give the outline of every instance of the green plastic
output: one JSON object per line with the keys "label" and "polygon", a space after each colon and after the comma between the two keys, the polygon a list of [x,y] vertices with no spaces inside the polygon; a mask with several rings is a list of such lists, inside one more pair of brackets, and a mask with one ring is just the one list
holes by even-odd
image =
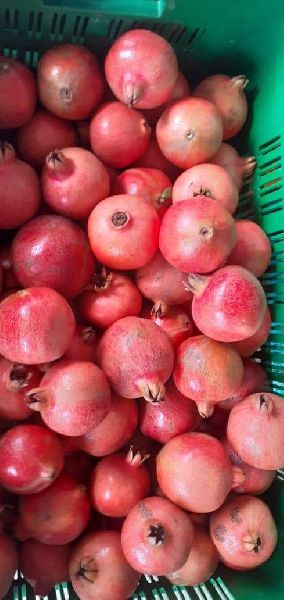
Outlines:
{"label": "green plastic", "polygon": [[[146,27],[159,33],[169,40],[176,52],[181,66],[193,84],[205,75],[215,72],[225,72],[232,75],[243,73],[250,79],[248,94],[250,102],[250,115],[244,130],[236,141],[237,147],[245,154],[256,154],[257,167],[251,189],[244,188],[240,203],[239,217],[256,219],[268,234],[273,250],[272,264],[262,280],[274,315],[270,339],[258,355],[270,375],[272,390],[284,396],[284,205],[283,190],[284,78],[284,0],[135,0],[131,2],[124,0],[0,0],[0,48],[7,55],[17,57],[32,67],[36,67],[40,54],[55,43],[68,42],[85,44],[102,56],[113,41],[125,30],[135,27]],[[246,573],[238,573],[221,568],[207,584],[188,589],[173,587],[163,578],[144,578],[133,599],[178,599],[267,600],[284,600],[284,501],[284,469],[266,495],[278,524],[279,542],[275,554],[262,568]],[[18,576],[8,598],[24,599],[33,597],[30,586]],[[51,600],[75,598],[70,586],[66,583],[57,587],[50,595]]]}

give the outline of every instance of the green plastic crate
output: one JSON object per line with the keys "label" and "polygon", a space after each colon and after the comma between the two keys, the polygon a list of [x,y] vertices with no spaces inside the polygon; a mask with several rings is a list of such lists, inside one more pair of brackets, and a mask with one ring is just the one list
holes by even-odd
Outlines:
{"label": "green plastic crate", "polygon": [[[269,374],[273,391],[283,396],[284,388],[284,210],[283,184],[284,132],[284,0],[145,0],[13,0],[0,0],[0,49],[6,55],[18,58],[31,67],[36,67],[40,54],[54,44],[64,42],[85,44],[103,57],[107,49],[120,34],[131,28],[146,27],[164,36],[174,47],[182,68],[193,83],[205,75],[216,72],[224,72],[232,75],[244,73],[251,79],[248,91],[250,103],[250,117],[236,144],[242,152],[256,155],[257,167],[252,187],[243,191],[240,202],[239,217],[257,219],[269,236],[273,250],[271,265],[263,280],[273,317],[271,336],[259,356]],[[132,596],[136,600],[161,599],[194,600],[268,600],[271,596],[275,600],[284,599],[284,501],[284,468],[266,496],[278,524],[279,542],[273,557],[262,567],[246,573],[233,572],[221,567],[208,583],[192,588],[173,588],[164,578],[151,577],[143,578],[137,592]],[[34,597],[30,587],[17,572],[13,586],[8,595],[9,600],[26,600]],[[77,598],[69,584],[65,583],[53,589],[49,599],[65,600]]]}

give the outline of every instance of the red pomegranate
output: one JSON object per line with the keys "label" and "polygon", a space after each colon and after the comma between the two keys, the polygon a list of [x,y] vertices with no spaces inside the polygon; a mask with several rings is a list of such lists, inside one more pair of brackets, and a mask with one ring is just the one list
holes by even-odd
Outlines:
{"label": "red pomegranate", "polygon": [[202,162],[206,162],[214,156],[222,142],[223,130],[223,124],[221,115],[212,103],[200,98],[186,98],[169,105],[164,111],[157,124],[156,133],[158,143],[162,152],[168,160],[182,169],[187,169]]}
{"label": "red pomegranate", "polygon": [[97,345],[97,336],[96,332],[94,328],[90,326],[77,325],[73,336],[71,339],[69,347],[64,355],[64,359],[80,361],[89,361],[93,362],[95,361]]}
{"label": "red pomegranate", "polygon": [[30,120],[36,107],[37,98],[35,77],[29,69],[23,64],[13,58],[1,56],[0,61],[0,129],[8,129],[20,127]]}
{"label": "red pomegranate", "polygon": [[104,162],[114,168],[124,168],[139,159],[145,152],[149,143],[150,137],[151,129],[142,113],[133,109],[129,111],[128,107],[120,102],[108,102],[100,107],[96,112],[91,121],[90,130],[90,141],[93,152]]}
{"label": "red pomegranate", "polygon": [[171,204],[172,186],[170,179],[164,172],[158,169],[146,168],[131,168],[121,173],[116,179],[114,186],[113,193],[118,194],[126,194],[136,196],[138,196],[151,204],[155,209],[160,217],[161,218]]}
{"label": "red pomegranate", "polygon": [[170,340],[164,331],[149,320],[136,317],[126,317],[115,322],[103,335],[98,346],[98,362],[108,378],[112,387],[118,394],[130,398],[137,398],[143,396],[147,401],[158,402],[162,400],[165,394],[164,382],[170,377],[173,368],[174,358],[174,352]]}
{"label": "red pomegranate", "polygon": [[174,164],[168,160],[161,151],[156,138],[155,132],[152,132],[147,150],[140,159],[136,161],[133,167],[144,168],[154,168],[162,171],[168,176],[173,184],[175,180],[181,172]]}
{"label": "red pomegranate", "polygon": [[145,29],[132,29],[119,37],[110,48],[105,61],[105,72],[107,81],[112,91],[117,98],[129,106],[148,109],[161,105],[166,102],[174,89],[178,74],[178,66],[175,54],[170,44],[158,34]]}
{"label": "red pomegranate", "polygon": [[31,539],[23,542],[20,546],[19,568],[25,579],[29,582],[33,589],[35,594],[41,596],[47,596],[55,585],[69,580],[69,564],[71,552],[71,545],[67,544],[58,546],[48,545]]}
{"label": "red pomegranate", "polygon": [[54,210],[59,213],[72,219],[87,219],[96,204],[108,196],[110,187],[108,171],[101,161],[89,151],[85,149],[77,147],[67,148],[66,147],[61,150],[55,150],[47,156],[42,174],[42,185],[44,198],[47,204]]}
{"label": "red pomegranate", "polygon": [[256,468],[244,462],[233,449],[225,437],[222,442],[229,459],[232,464],[240,467],[244,474],[244,481],[234,488],[234,492],[238,493],[253,494],[255,495],[262,494],[270,487],[275,477],[276,471],[274,470],[265,470]]}
{"label": "red pomegranate", "polygon": [[38,65],[38,88],[40,100],[43,106],[59,117],[74,120],[84,119],[89,116],[102,100],[104,89],[104,81],[95,55],[83,46],[72,44],[59,44],[45,52],[41,58]]}
{"label": "red pomegranate", "polygon": [[68,348],[75,329],[75,322],[72,310],[66,300],[54,290],[44,287],[33,287],[11,294],[0,303],[0,354],[12,361],[25,364],[38,364],[52,361],[62,356]]}
{"label": "red pomegranate", "polygon": [[7,420],[23,420],[28,418],[32,414],[25,401],[25,396],[28,391],[39,384],[42,375],[39,369],[35,366],[26,366],[22,364],[14,363],[4,358],[0,358],[0,419]]}
{"label": "red pomegranate", "polygon": [[253,273],[256,277],[260,277],[267,269],[271,259],[271,247],[270,242],[264,231],[255,223],[251,221],[241,220],[236,222],[237,236],[237,242],[231,253],[227,259],[227,264],[232,265],[239,265],[245,268],[249,271]]}
{"label": "red pomegranate", "polygon": [[270,334],[272,320],[271,319],[271,314],[269,308],[267,307],[262,321],[259,327],[255,333],[247,338],[238,342],[234,342],[234,346],[243,357],[251,356],[254,352],[266,342]]}
{"label": "red pomegranate", "polygon": [[164,314],[162,307],[157,309],[154,304],[150,317],[152,321],[166,332],[174,348],[178,347],[185,339],[195,334],[195,327],[191,318],[183,308],[179,306],[170,306]]}
{"label": "red pomegranate", "polygon": [[16,544],[4,533],[0,533],[0,596],[1,600],[5,598],[9,591],[13,581],[16,571],[18,567],[18,553]]}
{"label": "red pomegranate", "polygon": [[221,166],[228,172],[239,190],[241,189],[244,181],[252,176],[256,166],[256,160],[254,156],[244,157],[240,157],[234,147],[226,143],[222,143],[219,149],[211,159],[210,162]]}
{"label": "red pomegranate", "polygon": [[199,527],[195,527],[192,546],[187,559],[183,566],[178,570],[167,577],[174,586],[194,586],[202,584],[212,576],[218,566],[219,560],[219,555],[217,550],[208,533]]}
{"label": "red pomegranate", "polygon": [[219,406],[226,410],[230,411],[234,405],[241,401],[249,395],[256,392],[260,391],[267,390],[269,386],[268,376],[266,372],[261,365],[252,359],[244,359],[243,364],[244,369],[242,382],[238,390],[234,395],[219,403]]}

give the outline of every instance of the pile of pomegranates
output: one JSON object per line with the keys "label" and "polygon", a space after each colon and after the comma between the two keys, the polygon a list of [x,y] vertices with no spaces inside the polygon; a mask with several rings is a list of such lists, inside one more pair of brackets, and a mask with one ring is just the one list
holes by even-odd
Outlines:
{"label": "pile of pomegranates", "polygon": [[242,183],[252,177],[256,162],[253,156],[242,158],[228,141],[240,131],[247,117],[246,76],[210,75],[193,88],[179,69],[174,50],[162,36],[142,28],[125,32],[113,43],[102,65],[90,49],[67,43],[52,47],[41,56],[36,75],[14,58],[0,57],[0,280],[0,600],[6,595],[18,568],[37,594],[46,596],[54,585],[69,579],[81,600],[126,600],[135,590],[142,574],[166,576],[173,585],[199,585],[211,577],[220,561],[236,571],[254,568],[271,557],[277,542],[277,532],[271,511],[259,495],[272,484],[276,471],[284,466],[284,400],[270,391],[267,374],[252,355],[268,339],[272,318],[259,278],[269,266],[272,251],[268,237],[255,222],[235,219]]}

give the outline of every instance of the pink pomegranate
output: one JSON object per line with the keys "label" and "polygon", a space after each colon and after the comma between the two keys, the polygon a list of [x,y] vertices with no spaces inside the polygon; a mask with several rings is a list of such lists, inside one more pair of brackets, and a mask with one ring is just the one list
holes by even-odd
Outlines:
{"label": "pink pomegranate", "polygon": [[96,206],[90,215],[88,223],[88,235],[93,252],[101,263],[112,269],[120,269],[125,270],[136,269],[145,265],[153,258],[158,248],[159,218],[154,208],[140,198],[127,195],[117,195],[105,199]]}
{"label": "pink pomegranate", "polygon": [[107,328],[117,320],[126,316],[135,316],[140,313],[142,305],[142,299],[140,293],[135,285],[130,278],[122,273],[110,272],[103,268],[100,274],[95,274],[92,279],[92,282],[79,298],[78,304],[79,312],[82,318],[93,325],[103,329]]}
{"label": "pink pomegranate", "polygon": [[232,396],[221,402],[220,402],[219,406],[223,408],[228,411],[232,409],[234,405],[241,401],[249,395],[259,391],[268,390],[269,386],[268,377],[266,372],[261,365],[252,359],[244,359],[243,364],[244,369],[242,382],[237,392]]}
{"label": "pink pomegranate", "polygon": [[240,468],[232,466],[220,441],[210,436],[200,433],[185,433],[170,440],[159,452],[157,458],[157,479],[162,492],[173,502],[185,510],[200,513],[207,513],[216,510],[224,501],[231,489],[245,479]]}
{"label": "pink pomegranate", "polygon": [[108,196],[110,187],[108,171],[101,161],[89,151],[85,149],[77,147],[66,147],[61,150],[54,150],[47,156],[42,174],[42,185],[44,198],[47,204],[54,210],[59,213],[72,219],[86,219],[89,215],[96,204]]}
{"label": "pink pomegranate", "polygon": [[214,156],[222,142],[223,130],[223,124],[221,115],[212,103],[200,98],[186,98],[169,105],[164,111],[157,124],[156,133],[158,143],[162,152],[168,160],[182,169],[187,169],[202,162],[206,162]]}
{"label": "pink pomegranate", "polygon": [[111,530],[103,531],[93,532],[86,536],[76,545],[72,555],[69,570],[71,580],[73,587],[79,598],[86,600],[93,600],[96,598],[103,598],[103,600],[124,600],[132,595],[136,588],[140,579],[140,575],[130,566],[126,560],[122,550],[120,538],[120,532]]}
{"label": "pink pomegranate", "polygon": [[29,535],[36,540],[45,544],[58,545],[66,544],[77,538],[87,526],[90,514],[90,503],[85,488],[74,479],[66,474],[61,474],[51,486],[44,490],[36,494],[22,496],[20,500],[20,518]]}
{"label": "pink pomegranate", "polygon": [[69,564],[71,552],[71,545],[67,544],[58,546],[47,545],[32,539],[24,542],[20,545],[19,567],[26,580],[32,585],[35,594],[41,596],[47,596],[54,586],[69,579]]}
{"label": "pink pomegranate", "polygon": [[215,200],[199,195],[195,200],[187,200],[177,203],[170,207],[164,216],[161,224],[159,246],[164,258],[179,271],[199,273],[207,273],[214,270],[223,265],[235,244],[237,236],[234,220],[230,213]]}
{"label": "pink pomegranate", "polygon": [[104,81],[95,55],[83,46],[72,44],[59,44],[46,51],[41,58],[38,65],[38,88],[40,100],[43,106],[59,117],[66,119],[75,120],[84,119],[89,116],[102,100],[104,89]]}
{"label": "pink pomegranate", "polygon": [[147,150],[140,159],[136,161],[133,167],[144,168],[148,168],[161,170],[168,176],[173,184],[176,178],[177,178],[181,171],[171,162],[167,160],[167,159],[161,151],[156,138],[155,132],[152,132]]}
{"label": "pink pomegranate", "polygon": [[0,61],[0,129],[8,129],[20,127],[30,120],[35,109],[37,100],[36,83],[35,78],[31,71],[23,64],[13,58],[1,56]]}
{"label": "pink pomegranate", "polygon": [[118,194],[126,194],[136,196],[138,196],[151,204],[155,209],[161,218],[171,204],[172,186],[170,179],[163,171],[157,169],[145,168],[131,168],[121,173],[117,178],[114,185],[113,193]]}
{"label": "pink pomegranate", "polygon": [[65,353],[69,345],[74,332],[75,322],[72,310],[66,300],[54,290],[44,287],[32,287],[12,294],[5,298],[0,305],[0,354],[11,361],[26,364],[37,364],[49,362],[57,359]]}
{"label": "pink pomegranate", "polygon": [[229,173],[235,184],[239,190],[242,188],[243,182],[246,179],[252,176],[256,166],[256,160],[254,156],[244,157],[240,157],[238,153],[232,145],[226,143],[222,143],[219,149],[215,155],[211,158],[210,162],[221,166]]}
{"label": "pink pomegranate", "polygon": [[25,396],[28,391],[39,384],[42,375],[39,369],[35,366],[28,366],[21,364],[14,363],[4,358],[0,358],[0,419],[9,420],[23,420],[28,418],[32,413],[25,403]]}
{"label": "pink pomegranate", "polygon": [[21,228],[14,238],[12,246],[12,255],[13,267],[17,278],[23,287],[42,286],[49,287],[56,290],[64,296],[71,297],[77,296],[90,281],[95,267],[95,260],[86,235],[79,227],[64,217],[56,215],[43,215],[32,220]]}
{"label": "pink pomegranate", "polygon": [[225,504],[210,517],[210,533],[213,541],[220,555],[221,560],[229,567],[239,570],[245,570],[254,568],[266,561],[270,557],[274,550],[277,542],[277,533],[276,526],[269,508],[261,499],[248,495],[241,496],[233,496],[227,500]]}
{"label": "pink pomegranate", "polygon": [[128,107],[119,102],[108,102],[100,107],[96,112],[91,121],[90,130],[90,138],[92,150],[102,161],[115,168],[124,168],[139,159],[147,149],[150,138],[151,129],[142,113],[133,109],[129,111]]}
{"label": "pink pomegranate", "polygon": [[188,275],[188,287],[194,294],[192,305],[192,316],[199,330],[210,338],[224,342],[234,342],[243,340],[255,334],[263,320],[267,306],[264,289],[254,275],[242,267],[236,266],[225,266],[209,276],[201,276],[193,274]]}
{"label": "pink pomegranate", "polygon": [[244,481],[234,488],[234,492],[239,493],[252,494],[256,495],[264,493],[271,485],[275,477],[276,471],[268,470],[258,469],[244,462],[233,449],[225,437],[222,442],[229,459],[232,464],[240,467],[244,474]]}
{"label": "pink pomegranate", "polygon": [[[78,450],[74,452],[65,457],[64,468],[64,472],[83,485],[88,486],[90,479],[94,466],[94,462],[92,458],[83,451]],[[76,440],[79,438],[72,438]]]}
{"label": "pink pomegranate", "polygon": [[164,314],[162,307],[157,309],[154,304],[150,318],[152,321],[166,332],[174,348],[178,347],[185,339],[195,334],[195,329],[194,324],[188,313],[184,311],[182,307],[178,306],[170,306]]}
{"label": "pink pomegranate", "polygon": [[173,187],[173,203],[196,198],[199,199],[200,196],[210,197],[216,200],[233,215],[238,205],[239,197],[238,190],[231,177],[225,169],[221,166],[207,163],[203,163],[186,170],[177,178]]}
{"label": "pink pomegranate", "polygon": [[121,36],[110,48],[105,61],[105,72],[107,81],[112,91],[119,100],[132,107],[149,109],[161,105],[167,101],[174,89],[178,75],[178,68],[176,56],[170,44],[156,33],[143,29],[132,29]]}
{"label": "pink pomegranate", "polygon": [[5,598],[9,591],[13,581],[16,571],[18,567],[18,553],[16,544],[4,533],[0,533],[0,596],[1,600]]}
{"label": "pink pomegranate", "polygon": [[164,397],[165,393],[164,382],[171,376],[174,360],[174,352],[170,340],[164,331],[149,320],[136,317],[126,317],[115,322],[103,335],[98,346],[98,362],[108,378],[112,387],[118,394],[130,398],[137,398],[142,396],[149,402],[160,402]]}
{"label": "pink pomegranate", "polygon": [[97,426],[106,416],[110,403],[110,391],[108,382],[103,372],[93,363],[85,361],[70,361],[62,359],[52,366],[43,377],[40,383],[40,387],[30,390],[27,395],[28,406],[33,410],[40,411],[42,419],[49,428],[63,435],[72,436],[78,436],[83,435]]}
{"label": "pink pomegranate", "polygon": [[235,349],[230,345],[215,341],[203,335],[198,335],[184,341],[177,350],[176,355],[176,361],[173,375],[175,384],[180,392],[187,397],[195,401],[201,416],[208,417],[213,413],[215,403],[222,401],[237,392],[241,384],[243,376],[243,366],[241,358]]}
{"label": "pink pomegranate", "polygon": [[101,459],[96,466],[91,477],[90,487],[91,501],[93,506],[98,512],[111,517],[125,517],[129,512],[137,503],[148,495],[150,491],[150,475],[144,463],[148,456],[135,449],[132,445],[127,454],[121,452]]}
{"label": "pink pomegranate", "polygon": [[145,111],[145,115],[147,119],[151,126],[156,125],[157,121],[168,104],[181,99],[186,98],[190,95],[190,88],[189,84],[187,80],[181,71],[179,71],[174,88],[168,99],[165,104],[159,106],[155,108],[149,109]]}
{"label": "pink pomegranate", "polygon": [[193,537],[193,527],[189,516],[166,498],[152,496],[140,501],[129,513],[124,522],[121,534],[122,549],[129,564],[139,572],[151,575],[165,575],[181,567],[184,563],[191,548]]}
{"label": "pink pomegranate", "polygon": [[183,566],[179,570],[167,576],[172,584],[179,586],[195,586],[203,583],[211,577],[217,568],[219,561],[219,555],[217,550],[208,533],[199,527],[195,527],[192,546],[187,559]]}
{"label": "pink pomegranate", "polygon": [[119,396],[112,392],[109,410],[103,421],[92,430],[78,439],[80,448],[85,452],[93,456],[103,456],[111,454],[121,449],[130,439],[136,429],[138,419],[136,402],[132,399],[124,398]]}
{"label": "pink pomegranate", "polygon": [[189,431],[194,430],[199,421],[198,415],[195,403],[181,394],[177,389],[172,379],[165,384],[165,396],[162,402],[155,404],[142,402],[140,408],[140,428],[144,435],[153,439],[162,444],[166,443],[170,440],[178,435]]}
{"label": "pink pomegranate", "polygon": [[41,169],[44,164],[46,156],[52,151],[58,148],[63,148],[71,146],[75,146],[76,138],[76,133],[73,125],[69,122],[59,118],[53,114],[43,109],[38,109],[29,122],[20,128],[17,132],[17,148],[21,157],[35,168]]}
{"label": "pink pomegranate", "polygon": [[[39,208],[41,195],[40,184],[37,174],[31,166],[24,162],[17,159],[12,145],[5,141],[0,141],[0,190],[1,200],[0,229],[13,229],[20,226],[35,215]],[[0,78],[1,76],[1,62],[0,64]]]}
{"label": "pink pomegranate", "polygon": [[271,319],[271,314],[269,308],[267,307],[262,321],[259,327],[255,333],[247,338],[238,342],[234,342],[234,346],[243,357],[251,356],[254,352],[266,342],[270,334],[272,320]]}
{"label": "pink pomegranate", "polygon": [[249,271],[253,273],[256,277],[260,277],[267,269],[271,259],[271,247],[270,242],[264,231],[255,223],[251,221],[241,220],[236,222],[237,236],[237,242],[231,253],[227,259],[227,264],[232,265],[239,265],[245,268]]}
{"label": "pink pomegranate", "polygon": [[230,444],[243,461],[256,468],[267,470],[276,470],[282,468],[284,464],[284,439],[283,435],[284,407],[283,399],[279,396],[265,392],[252,394],[234,406],[230,413],[227,430],[227,437]]}
{"label": "pink pomegranate", "polygon": [[96,332],[94,328],[90,326],[85,326],[77,324],[73,337],[71,339],[69,347],[64,355],[64,359],[80,361],[88,361],[93,362],[95,361],[97,345],[97,336]]}

